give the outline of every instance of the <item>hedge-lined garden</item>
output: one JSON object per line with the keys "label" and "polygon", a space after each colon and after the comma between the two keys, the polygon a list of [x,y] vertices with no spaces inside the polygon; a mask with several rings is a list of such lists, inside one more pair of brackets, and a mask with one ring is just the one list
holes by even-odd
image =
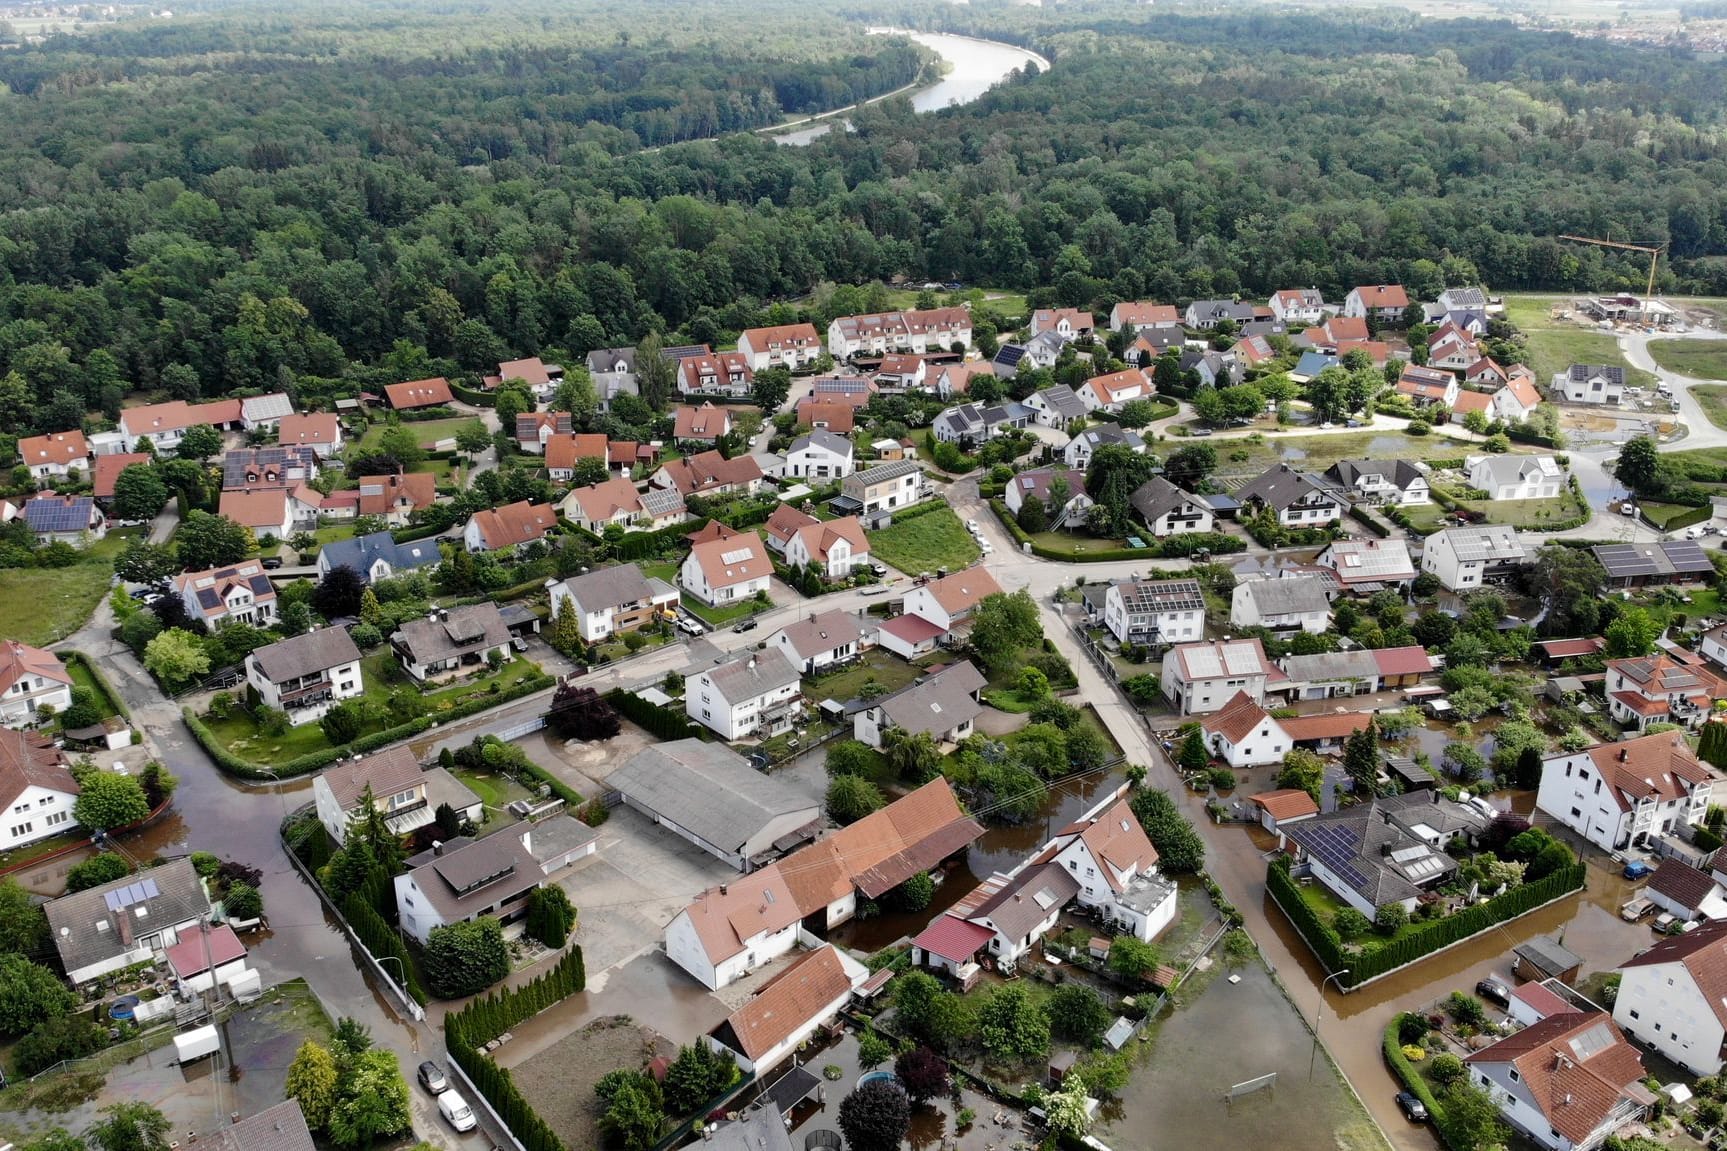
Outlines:
{"label": "hedge-lined garden", "polygon": [[1348,950],[1333,928],[1307,903],[1289,871],[1289,860],[1281,857],[1268,864],[1267,885],[1270,894],[1329,973],[1348,972],[1337,981],[1345,987],[1355,987],[1498,924],[1517,917],[1585,886],[1586,865],[1575,863],[1450,916],[1431,921],[1382,946]]}
{"label": "hedge-lined garden", "polygon": [[998,520],[1019,545],[1031,544],[1033,554],[1046,559],[1077,563],[1104,562],[1153,558],[1188,558],[1203,550],[1215,556],[1246,551],[1246,542],[1234,536],[1218,533],[1184,533],[1150,541],[1145,548],[1124,547],[1091,549],[1080,551],[1050,547],[1035,540],[1018,525],[1016,518],[1002,499],[992,499],[988,502]]}

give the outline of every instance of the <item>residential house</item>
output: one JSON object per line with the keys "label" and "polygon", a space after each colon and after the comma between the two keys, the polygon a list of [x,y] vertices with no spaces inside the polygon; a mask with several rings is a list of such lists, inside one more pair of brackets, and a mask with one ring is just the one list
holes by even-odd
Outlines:
{"label": "residential house", "polygon": [[21,514],[41,546],[59,541],[80,548],[105,537],[107,525],[106,517],[91,496],[60,495],[52,491],[43,491],[24,502]]}
{"label": "residential house", "polygon": [[748,398],[753,388],[754,374],[745,355],[736,351],[715,353],[710,352],[682,358],[678,361],[676,381],[680,391],[686,394],[717,394],[735,398]]}
{"label": "residential house", "polygon": [[1484,331],[1488,320],[1489,301],[1484,291],[1477,287],[1452,287],[1441,292],[1437,298],[1437,309],[1445,318],[1446,322],[1461,325],[1467,325],[1477,331]]}
{"label": "residential house", "polygon": [[1345,300],[1342,315],[1349,318],[1372,318],[1381,323],[1399,324],[1409,304],[1409,300],[1405,289],[1398,285],[1378,285],[1374,286],[1363,286],[1352,289]]}
{"label": "residential house", "polygon": [[1701,870],[1679,858],[1670,856],[1661,860],[1642,893],[1662,912],[1671,914],[1682,924],[1727,920],[1727,900],[1720,886],[1708,871]]}
{"label": "residential house", "polygon": [[873,441],[869,446],[874,459],[878,462],[895,462],[908,459],[918,459],[917,450],[909,439],[900,439],[884,438]]}
{"label": "residential house", "polygon": [[739,334],[738,347],[750,369],[757,372],[776,366],[784,366],[795,372],[815,362],[822,353],[822,340],[813,325],[806,323],[747,329]]}
{"label": "residential house", "polygon": [[672,612],[680,600],[680,591],[658,578],[645,576],[636,564],[621,564],[592,570],[549,585],[551,617],[554,621],[566,610],[577,613],[579,631],[584,643],[602,642],[620,634],[636,630]]}
{"label": "residential house", "polygon": [[851,474],[854,469],[854,446],[850,439],[826,430],[813,430],[794,439],[787,453],[784,473],[785,477],[823,480],[840,478]]}
{"label": "residential house", "polygon": [[1146,449],[1145,440],[1135,431],[1125,429],[1114,423],[1100,423],[1088,427],[1073,436],[1063,450],[1063,458],[1069,467],[1082,470],[1088,469],[1092,457],[1099,448],[1113,444],[1127,447],[1137,454],[1143,454]]}
{"label": "residential house", "polygon": [[1459,865],[1444,850],[1456,835],[1471,840],[1486,829],[1489,820],[1473,807],[1447,800],[1436,790],[1417,790],[1394,796],[1379,797],[1282,828],[1287,845],[1310,866],[1312,877],[1339,899],[1375,922],[1380,909],[1395,903],[1413,912],[1421,893],[1449,881]]}
{"label": "residential house", "polygon": [[1354,594],[1367,595],[1387,587],[1397,589],[1412,583],[1417,574],[1405,540],[1396,538],[1381,539],[1367,538],[1363,539],[1338,539],[1327,545],[1314,561],[1318,565],[1333,569],[1342,588]]}
{"label": "residential house", "polygon": [[[781,503],[774,510],[762,528],[768,548],[775,553],[783,556],[788,541],[803,528],[824,522],[790,503]],[[729,535],[734,530],[720,525]]]}
{"label": "residential house", "polygon": [[969,660],[958,660],[890,694],[867,701],[868,706],[854,714],[854,737],[879,750],[886,744],[888,731],[897,729],[909,736],[929,734],[939,746],[946,747],[959,743],[973,732],[975,722],[985,709],[980,696],[988,681]]}
{"label": "residential house", "polygon": [[673,439],[680,443],[696,443],[712,445],[733,430],[733,414],[730,408],[717,407],[710,402],[704,402],[700,406],[680,405],[673,411],[674,425]]}
{"label": "residential house", "polygon": [[1173,306],[1146,301],[1120,301],[1113,306],[1109,318],[1109,328],[1112,332],[1125,330],[1137,333],[1149,328],[1179,329],[1182,322],[1181,312]]}
{"label": "residential house", "polygon": [[768,639],[767,647],[781,652],[802,675],[811,675],[852,660],[872,644],[869,635],[857,616],[844,611],[829,610],[787,625]]}
{"label": "residential house", "polygon": [[1625,370],[1622,366],[1602,364],[1573,364],[1564,372],[1557,374],[1553,381],[1553,393],[1567,402],[1618,405],[1623,400],[1626,386]]}
{"label": "residential house", "polygon": [[655,488],[674,489],[686,499],[691,496],[713,496],[726,494],[753,495],[760,487],[764,478],[760,462],[753,456],[743,455],[728,459],[717,451],[711,450],[669,461],[650,477],[650,485]]}
{"label": "residential house", "polygon": [[1008,401],[1000,404],[982,405],[969,403],[946,409],[935,418],[933,429],[936,439],[943,442],[965,444],[979,444],[998,437],[1012,430],[1026,428],[1035,417],[1032,410],[1016,402]]}
{"label": "residential house", "polygon": [[1103,624],[1119,642],[1143,646],[1164,646],[1203,638],[1205,629],[1205,602],[1200,583],[1191,579],[1145,580],[1129,577],[1110,582],[1105,590],[1102,616]]}
{"label": "residential house", "polygon": [[320,549],[317,564],[319,579],[326,578],[336,567],[348,567],[358,574],[363,585],[412,571],[433,568],[441,561],[442,555],[435,538],[399,544],[390,532],[382,531],[359,537],[333,541]]}
{"label": "residential house", "polygon": [[866,406],[879,391],[873,381],[863,376],[832,376],[813,378],[810,382],[809,396],[821,402],[846,403],[858,410]]}
{"label": "residential house", "polygon": [[1232,768],[1243,769],[1280,762],[1293,745],[1292,739],[1269,713],[1246,694],[1239,692],[1219,710],[1204,716],[1200,723],[1201,732],[1212,755],[1221,759]]}
{"label": "residential house", "polygon": [[918,871],[932,871],[983,834],[982,826],[962,812],[948,781],[939,777],[858,822],[825,835],[781,861],[705,892],[669,922],[665,934],[665,954],[708,989],[720,989],[790,951],[803,938],[811,941],[854,916],[860,900],[876,900]]}
{"label": "residential house", "polygon": [[777,777],[762,772],[731,748],[692,737],[653,744],[634,754],[606,778],[606,789],[619,793],[623,803],[743,873],[754,871],[789,849],[813,838],[823,825],[821,806],[804,792]]}
{"label": "residential house", "polygon": [[836,360],[846,360],[856,356],[883,356],[896,352],[918,354],[949,351],[955,343],[970,348],[972,341],[972,324],[969,311],[963,307],[944,307],[881,314],[837,317],[829,325],[827,339],[828,352]]}
{"label": "residential house", "polygon": [[[571,413],[547,411],[543,412],[525,412],[517,414],[514,429],[514,438],[519,448],[525,453],[545,455],[547,443],[555,437],[567,437],[574,434]],[[605,442],[604,436],[599,436],[601,444]]]}
{"label": "residential house", "polygon": [[621,394],[639,395],[639,384],[636,373],[635,350],[632,346],[622,348],[598,349],[589,352],[586,362],[602,412],[609,411],[612,400]]}
{"label": "residential house", "polygon": [[312,448],[291,445],[236,449],[227,452],[221,461],[223,491],[251,491],[274,490],[296,492],[316,478],[319,472],[319,458]]}
{"label": "residential house", "polygon": [[1318,325],[1307,329],[1300,334],[1299,340],[1315,350],[1334,354],[1340,357],[1345,346],[1369,341],[1370,333],[1364,318],[1339,315],[1332,315]]}
{"label": "residential house", "polygon": [[1317,288],[1283,290],[1273,293],[1269,300],[1269,308],[1274,319],[1287,326],[1320,324],[1333,309],[1325,303],[1322,293]]}
{"label": "residential house", "polygon": [[1280,663],[1286,678],[1277,691],[1292,700],[1318,700],[1367,694],[1379,690],[1380,684],[1379,662],[1371,649],[1354,648],[1350,650],[1287,656]]}
{"label": "residential house", "polygon": [[2,639],[0,643],[0,723],[10,727],[34,725],[43,707],[59,713],[71,706],[73,681],[66,667],[54,653],[10,639]]}
{"label": "residential house", "polygon": [[1674,834],[1679,827],[1700,825],[1710,802],[1717,773],[1697,759],[1690,749],[1683,732],[1664,732],[1545,758],[1535,807],[1607,852],[1650,847],[1655,839]]}
{"label": "residential house", "polygon": [[813,397],[806,397],[798,402],[796,413],[797,424],[844,435],[850,435],[856,428],[856,409],[850,404],[817,399]]}
{"label": "residential house", "polygon": [[[1484,356],[1471,363],[1464,371],[1463,378],[1465,383],[1490,391],[1504,387],[1512,379],[1512,370],[1502,366],[1490,357]],[[1520,364],[1513,367],[1526,371]],[[1530,372],[1529,379],[1533,382],[1533,376]]]}
{"label": "residential house", "polygon": [[400,411],[447,406],[451,404],[454,398],[448,381],[441,377],[386,385],[384,389],[387,402],[392,410]]}
{"label": "residential house", "polygon": [[497,375],[484,377],[484,384],[489,389],[494,389],[509,381],[517,381],[527,385],[536,401],[543,403],[549,399],[565,375],[562,365],[544,363],[538,356],[498,363]]}
{"label": "residential house", "polygon": [[318,413],[290,414],[281,418],[277,432],[277,440],[280,445],[310,448],[321,458],[328,458],[341,450],[343,443],[341,423],[335,413]]}
{"label": "residential house", "polygon": [[[1717,667],[1727,669],[1727,623],[1710,629],[1702,635],[1699,643],[1698,652]],[[1597,641],[1603,642],[1600,637],[1591,637]]]}
{"label": "residential house", "polygon": [[344,627],[329,625],[255,649],[245,659],[246,682],[263,706],[283,711],[293,726],[315,722],[344,700],[362,696],[364,688],[360,653]]}
{"label": "residential house", "polygon": [[256,538],[282,540],[293,534],[297,522],[304,517],[298,514],[300,509],[312,510],[308,504],[298,504],[289,491],[281,488],[263,488],[255,490],[229,490],[222,492],[218,506],[218,514],[229,521],[249,529]]}
{"label": "residential house", "polygon": [[1605,664],[1605,688],[1611,717],[1618,723],[1642,731],[1652,723],[1675,723],[1695,729],[1711,715],[1716,699],[1727,698],[1727,682],[1707,667],[1700,656],[1678,648],[1651,656],[1610,660]]}
{"label": "residential house", "polygon": [[83,473],[89,466],[90,448],[81,429],[28,437],[18,440],[17,450],[20,461],[27,467],[32,478],[38,480],[63,477],[75,471]]}
{"label": "residential house", "polygon": [[160,957],[184,934],[195,928],[212,913],[208,895],[189,858],[183,856],[150,869],[49,901],[44,907],[51,937],[69,982],[78,988],[113,972]]}
{"label": "residential house", "polygon": [[1201,387],[1224,387],[1240,382],[1242,374],[1238,363],[1218,352],[1207,349],[1185,348],[1178,356],[1178,368],[1184,375],[1190,373],[1197,377]]}
{"label": "residential house", "polygon": [[1262,627],[1275,631],[1303,631],[1313,634],[1323,634],[1330,625],[1330,598],[1327,582],[1314,576],[1237,582],[1232,593],[1230,622],[1235,628]]}
{"label": "residential house", "polygon": [[929,580],[912,588],[905,596],[903,613],[924,619],[947,632],[970,618],[977,605],[990,595],[1001,594],[1002,589],[985,568],[978,566],[951,573],[943,578]]}
{"label": "residential house", "polygon": [[1185,343],[1185,331],[1177,326],[1142,329],[1124,351],[1122,359],[1130,365],[1147,370],[1152,370],[1156,362],[1172,349],[1181,349]]}
{"label": "residential house", "polygon": [[987,949],[998,969],[1011,972],[1041,938],[1054,928],[1064,908],[1080,891],[1080,883],[1068,870],[1053,861],[1041,864],[1034,863],[1011,875],[997,873],[979,889],[985,898],[975,906],[969,906],[963,911],[966,921],[990,931]]}
{"label": "residential house", "polygon": [[244,1119],[238,1120],[205,1136],[215,1144],[214,1151],[314,1151],[315,1146],[299,1103],[293,1099],[263,1109]]}
{"label": "residential house", "polygon": [[483,669],[491,659],[508,660],[510,653],[510,634],[495,604],[487,603],[432,610],[432,618],[409,620],[390,636],[391,646],[404,671],[418,684],[448,680],[460,675]]}
{"label": "residential house", "polygon": [[1458,592],[1471,590],[1508,579],[1534,558],[1523,544],[1516,530],[1504,525],[1473,525],[1444,529],[1427,537],[1423,547],[1421,570],[1436,575],[1446,590]]}
{"label": "residential house", "polygon": [[[997,376],[996,366],[993,362],[968,361],[960,363],[944,365],[937,369],[934,378],[934,391],[943,399],[950,399],[956,395],[968,394],[971,380],[979,376]],[[1011,370],[1002,374],[1010,376],[1015,373]]]}
{"label": "residential house", "polygon": [[918,461],[909,459],[880,464],[842,478],[841,495],[830,504],[837,513],[857,515],[871,528],[883,526],[894,510],[910,506],[921,501],[926,493],[926,480]]}
{"label": "residential house", "polygon": [[221,429],[232,428],[240,422],[240,400],[222,400],[196,404],[176,400],[163,403],[123,408],[118,421],[122,450],[129,453],[138,451],[140,443],[147,438],[159,454],[168,454],[176,451],[185,432],[192,427],[206,425]]}
{"label": "residential house", "polygon": [[926,391],[929,378],[929,365],[922,355],[893,353],[884,357],[873,377],[879,393],[902,393],[910,391]]}
{"label": "residential house", "polygon": [[562,514],[578,527],[597,533],[614,524],[628,530],[651,530],[680,523],[687,518],[684,497],[675,487],[655,488],[640,492],[630,480],[619,478],[571,490],[561,506]]}
{"label": "residential house", "polygon": [[1414,461],[1399,459],[1395,460],[1341,460],[1324,473],[1354,497],[1366,502],[1399,506],[1417,506],[1431,503],[1431,495],[1425,468]]}
{"label": "residential house", "polygon": [[558,530],[557,511],[552,505],[536,504],[524,500],[491,509],[480,509],[470,518],[463,531],[464,547],[470,552],[495,551],[519,549],[529,544],[542,541]]}
{"label": "residential house", "polygon": [[1558,498],[1567,488],[1566,469],[1551,456],[1503,455],[1468,456],[1465,462],[1471,487],[1486,492],[1486,498],[1493,501]]}
{"label": "residential house", "polygon": [[753,531],[726,538],[714,539],[695,544],[682,564],[678,580],[682,589],[709,606],[730,605],[768,591],[773,572],[772,564],[760,535]]}
{"label": "residential house", "polygon": [[799,670],[781,651],[777,650],[749,651],[689,676],[686,686],[684,704],[686,715],[730,741],[752,738],[766,739],[794,727],[802,718],[804,707]]}
{"label": "residential house", "polygon": [[1215,525],[1215,514],[1210,504],[1202,498],[1180,489],[1162,476],[1153,476],[1131,494],[1129,502],[1156,538],[1193,532],[1210,533]]}
{"label": "residential house", "polygon": [[1716,1075],[1722,1070],[1727,1039],[1727,1007],[1720,990],[1727,985],[1727,922],[1712,921],[1686,933],[1661,938],[1622,965],[1612,1018],[1627,1036],[1650,1047],[1691,1075]]}
{"label": "residential house", "polygon": [[436,475],[430,472],[398,472],[394,474],[360,477],[358,514],[364,516],[380,516],[392,527],[406,526],[414,511],[431,506],[437,500]]}
{"label": "residential house", "polygon": [[185,572],[172,578],[173,589],[181,596],[188,616],[212,629],[227,621],[237,621],[261,628],[270,626],[277,620],[277,596],[275,588],[258,560],[245,560],[237,564],[203,571]]}
{"label": "residential house", "polygon": [[1237,300],[1194,300],[1185,311],[1184,320],[1187,327],[1202,330],[1211,330],[1221,322],[1228,321],[1237,325],[1252,321],[1255,317],[1255,307],[1250,303]]}
{"label": "residential house", "polygon": [[[1039,468],[1018,473],[1009,481],[1004,494],[1004,501],[1009,511],[1017,515],[1027,498],[1035,496],[1045,505],[1052,527],[1083,523],[1093,502],[1085,491],[1086,473],[1077,469],[1055,468]],[[1059,477],[1067,493],[1057,508],[1052,490]]]}
{"label": "residential house", "polygon": [[74,824],[72,809],[82,789],[70,773],[68,760],[47,736],[6,728],[0,728],[0,813],[0,851],[8,853],[23,846],[70,830]]}
{"label": "residential house", "polygon": [[1095,319],[1088,311],[1074,308],[1036,309],[1032,316],[1029,330],[1032,338],[1047,333],[1054,333],[1063,343],[1089,338],[1094,334]]}
{"label": "residential house", "polygon": [[939,641],[947,635],[948,630],[919,616],[903,614],[883,621],[877,628],[876,639],[880,646],[908,661],[917,659],[934,651]]}
{"label": "residential house", "polygon": [[1592,1151],[1619,1129],[1644,1117],[1657,1098],[1643,1083],[1647,1074],[1637,1049],[1628,1042],[1609,1016],[1599,1011],[1574,1011],[1551,1015],[1465,1057],[1469,1082],[1486,1091],[1509,1126],[1546,1151]]}
{"label": "residential house", "polygon": [[1696,540],[1664,540],[1650,543],[1599,545],[1590,549],[1607,573],[1607,583],[1610,588],[1630,588],[1640,586],[1713,582],[1716,570]]}
{"label": "residential house", "polygon": [[1024,406],[1034,413],[1033,420],[1040,425],[1063,430],[1074,420],[1085,418],[1090,408],[1069,386],[1057,384],[1034,393],[1023,401]]}
{"label": "residential house", "polygon": [[100,503],[114,500],[118,478],[130,466],[150,466],[154,458],[146,453],[115,453],[95,456],[91,473],[93,497]]}
{"label": "residential house", "polygon": [[1158,855],[1125,796],[1098,814],[1063,827],[1033,859],[1047,858],[1078,882],[1077,902],[1094,910],[1121,933],[1149,942],[1173,921],[1176,903],[1174,883],[1158,873]]}
{"label": "residential house", "polygon": [[1149,398],[1155,391],[1151,381],[1142,369],[1129,368],[1125,370],[1088,379],[1075,393],[1090,413],[1101,410],[1113,413],[1120,411],[1123,405],[1133,400]]}
{"label": "residential house", "polygon": [[[709,1033],[709,1042],[732,1057],[737,1066],[759,1077],[777,1066],[837,1016],[870,977],[870,970],[831,944],[823,944],[795,960]],[[728,1144],[742,1151],[771,1151],[776,1141],[789,1150],[791,1144],[777,1110],[770,1104],[767,1110],[773,1118],[762,1135],[754,1139],[739,1137]],[[727,1127],[720,1127],[709,1143],[728,1140]]]}
{"label": "residential house", "polygon": [[313,806],[319,820],[334,842],[343,844],[352,825],[365,819],[364,800],[369,790],[374,810],[383,815],[387,829],[403,837],[434,822],[437,806],[448,803],[461,819],[479,822],[483,811],[480,798],[441,767],[424,770],[405,743],[365,756],[340,761],[313,778]]}
{"label": "residential house", "polygon": [[562,813],[532,824],[518,824],[479,839],[460,838],[434,846],[407,861],[408,870],[394,878],[399,924],[404,933],[424,947],[434,929],[487,916],[508,926],[526,915],[530,895],[579,860],[597,853],[598,831]]}
{"label": "residential house", "polygon": [[1449,423],[1460,426],[1466,425],[1470,412],[1480,411],[1489,422],[1497,418],[1494,411],[1493,395],[1482,392],[1464,389],[1459,391],[1455,401],[1450,408]]}
{"label": "residential house", "polygon": [[1164,693],[1182,717],[1218,711],[1239,692],[1245,692],[1255,703],[1262,703],[1268,686],[1281,683],[1286,676],[1268,659],[1258,639],[1235,639],[1224,641],[1195,642],[1174,647],[1165,655],[1160,683]]}
{"label": "residential house", "polygon": [[1458,378],[1453,374],[1433,368],[1408,363],[1402,370],[1395,388],[1398,393],[1410,399],[1417,409],[1435,406],[1449,407],[1456,402],[1459,391]]}
{"label": "residential house", "polygon": [[1508,424],[1520,423],[1528,419],[1542,403],[1531,373],[1519,365],[1507,371],[1505,384],[1493,394],[1493,416]]}
{"label": "residential house", "polygon": [[1272,511],[1280,524],[1296,527],[1320,527],[1339,521],[1347,507],[1347,502],[1334,486],[1318,474],[1301,470],[1280,462],[1237,491],[1236,498],[1244,509]]}
{"label": "residential house", "polygon": [[[196,995],[206,994],[221,986],[239,998],[239,991],[232,986],[237,980],[258,979],[260,973],[247,969],[245,962],[248,953],[231,925],[223,923],[213,927],[201,925],[181,934],[180,941],[165,950],[165,960],[177,988]],[[220,1139],[221,1134],[236,1130],[231,1127],[217,1130],[217,1147],[229,1141]],[[298,1104],[291,1101],[286,1106],[291,1106],[298,1115]],[[305,1145],[309,1150],[313,1146],[308,1133]]]}
{"label": "residential house", "polygon": [[870,546],[861,521],[855,516],[847,516],[828,521],[814,520],[800,526],[784,539],[783,560],[790,567],[808,567],[819,572],[829,579],[847,579],[857,568],[870,563]]}

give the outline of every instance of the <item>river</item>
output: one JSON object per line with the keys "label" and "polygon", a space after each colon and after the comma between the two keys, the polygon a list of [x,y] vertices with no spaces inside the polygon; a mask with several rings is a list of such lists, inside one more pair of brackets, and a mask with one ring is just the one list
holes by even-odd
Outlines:
{"label": "river", "polygon": [[[909,33],[911,39],[941,55],[949,69],[938,81],[911,94],[911,102],[915,112],[930,112],[973,101],[1013,71],[1020,69],[1028,62],[1036,63],[1041,70],[1049,68],[1048,61],[1035,53],[1007,44],[942,33]],[[829,131],[836,121],[830,119],[772,137],[780,144],[805,145]]]}

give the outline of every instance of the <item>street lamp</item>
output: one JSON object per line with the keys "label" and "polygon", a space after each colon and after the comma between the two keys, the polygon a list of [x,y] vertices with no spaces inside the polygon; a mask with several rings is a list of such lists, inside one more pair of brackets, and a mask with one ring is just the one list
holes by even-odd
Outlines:
{"label": "street lamp", "polygon": [[1311,1083],[1320,1037],[1320,1028],[1323,1012],[1325,988],[1331,980],[1338,979],[1350,973],[1351,969],[1345,968],[1328,976],[1322,981],[1313,1030],[1313,1042],[1310,1054],[1310,1061],[1309,1078]]}

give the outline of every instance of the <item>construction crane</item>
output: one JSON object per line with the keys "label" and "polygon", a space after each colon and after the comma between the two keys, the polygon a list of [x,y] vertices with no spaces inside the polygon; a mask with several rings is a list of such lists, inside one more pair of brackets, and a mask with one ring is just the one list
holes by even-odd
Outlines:
{"label": "construction crane", "polygon": [[1647,289],[1644,304],[1645,315],[1647,315],[1649,301],[1653,299],[1654,286],[1659,256],[1667,245],[1663,243],[1656,245],[1641,245],[1573,235],[1560,235],[1560,239],[1608,248],[1638,252],[1650,255],[1650,264]]}

